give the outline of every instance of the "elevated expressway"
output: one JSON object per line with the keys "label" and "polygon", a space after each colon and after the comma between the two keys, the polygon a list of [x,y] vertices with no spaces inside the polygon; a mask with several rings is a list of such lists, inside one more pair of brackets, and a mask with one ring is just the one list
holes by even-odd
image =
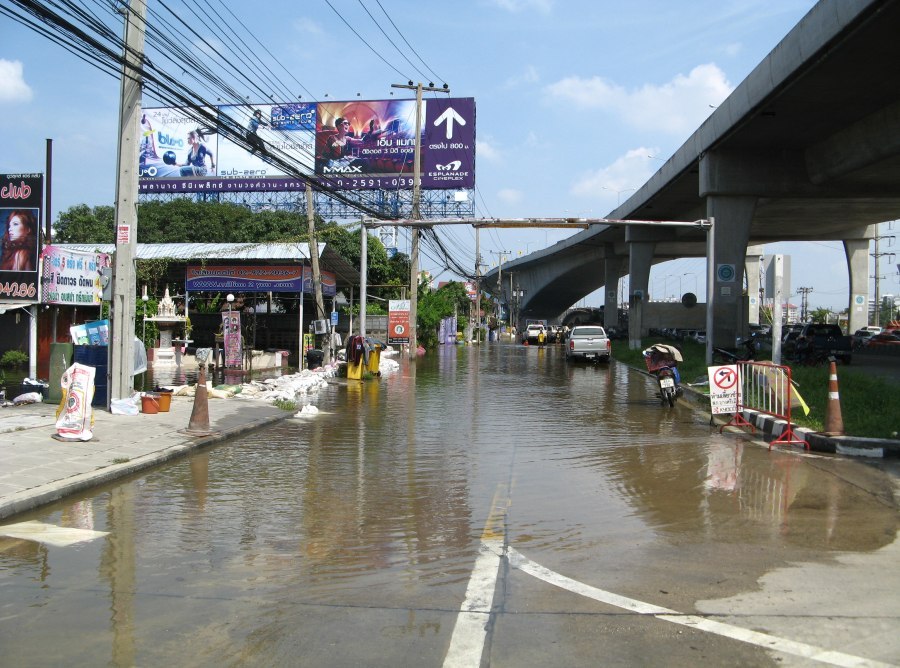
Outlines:
{"label": "elevated expressway", "polygon": [[[698,225],[675,227],[664,225],[627,226],[571,220],[570,224],[587,228],[550,247],[505,263],[482,278],[482,286],[510,304],[509,271],[524,293],[519,302],[519,318],[556,318],[580,299],[605,285],[605,324],[616,324],[618,278],[629,274],[629,338],[633,348],[641,343],[641,300],[647,292],[651,264],[684,257],[707,257],[707,314],[708,346],[732,345],[746,317],[742,276],[749,247],[770,242],[840,240],[844,244],[848,269],[851,331],[867,324],[868,266],[869,243],[879,223],[900,217],[900,38],[900,0],[821,0],[650,179],[606,218],[651,221],[714,221],[711,235]],[[751,295],[756,286],[755,272],[749,274]],[[736,270],[728,281],[728,265]],[[503,272],[498,295],[498,271]]]}

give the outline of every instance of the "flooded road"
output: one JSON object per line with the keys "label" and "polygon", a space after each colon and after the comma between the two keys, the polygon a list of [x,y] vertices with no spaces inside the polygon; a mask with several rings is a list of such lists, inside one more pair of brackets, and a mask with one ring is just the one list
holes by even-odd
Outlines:
{"label": "flooded road", "polygon": [[[685,404],[662,409],[648,378],[618,365],[569,365],[560,349],[496,344],[446,349],[372,382],[340,381],[314,399],[319,415],[285,422],[110,487],[16,518],[109,533],[67,546],[0,538],[0,644],[6,665],[221,665],[388,666],[687,665],[708,664],[804,665],[805,647],[899,663],[895,476],[869,464],[774,450],[735,434],[720,435],[707,416]],[[830,630],[829,619],[840,629],[865,628],[864,639]],[[785,641],[774,647],[754,630]],[[874,568],[894,573],[873,583]]]}

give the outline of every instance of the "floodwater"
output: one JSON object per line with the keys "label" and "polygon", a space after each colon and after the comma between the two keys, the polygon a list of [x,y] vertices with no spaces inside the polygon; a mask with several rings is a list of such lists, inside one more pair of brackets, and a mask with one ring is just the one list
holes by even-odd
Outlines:
{"label": "floodwater", "polygon": [[[898,526],[891,476],[869,465],[775,450],[708,426],[708,416],[684,404],[665,409],[653,395],[651,379],[617,365],[568,365],[560,349],[495,344],[442,350],[375,381],[339,381],[313,400],[320,414],[283,423],[21,518],[109,533],[68,547],[0,537],[0,639],[5,665],[224,665],[431,666],[443,663],[483,540],[489,535],[545,567],[590,585],[691,613],[698,602],[756,590],[762,575],[793,562],[828,562],[840,553],[869,554],[894,542]],[[605,663],[696,665],[697,661],[756,664],[772,662],[765,650],[731,641],[679,637],[662,622],[625,619],[590,601],[521,575],[506,564],[500,570],[482,665],[598,665]]]}

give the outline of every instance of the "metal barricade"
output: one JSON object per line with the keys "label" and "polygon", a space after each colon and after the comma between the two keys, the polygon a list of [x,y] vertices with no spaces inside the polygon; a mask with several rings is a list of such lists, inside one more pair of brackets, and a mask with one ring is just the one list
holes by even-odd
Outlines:
{"label": "metal barricade", "polygon": [[740,388],[736,412],[730,421],[719,430],[729,426],[749,426],[754,429],[753,425],[744,419],[743,414],[744,409],[752,410],[785,421],[786,425],[781,434],[769,443],[769,450],[776,444],[803,444],[807,450],[810,443],[794,434],[792,420],[792,404],[794,395],[790,367],[774,364],[770,362],[738,361],[738,380]]}

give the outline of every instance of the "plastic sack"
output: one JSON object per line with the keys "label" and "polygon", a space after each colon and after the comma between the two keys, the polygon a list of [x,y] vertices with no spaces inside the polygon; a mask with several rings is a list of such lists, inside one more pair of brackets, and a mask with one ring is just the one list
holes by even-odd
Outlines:
{"label": "plastic sack", "polygon": [[13,405],[21,405],[41,402],[43,397],[40,392],[26,392],[15,397],[13,400]]}
{"label": "plastic sack", "polygon": [[110,403],[110,413],[116,415],[138,415],[140,411],[137,403],[134,397],[129,398],[119,399],[112,399]]}
{"label": "plastic sack", "polygon": [[96,368],[75,363],[66,370],[61,377],[62,398],[56,414],[56,424],[58,436],[64,439],[87,441],[92,439],[93,415],[91,404],[94,392],[94,381]]}
{"label": "plastic sack", "polygon": [[134,348],[134,363],[132,375],[135,375],[143,373],[147,371],[147,357],[145,345],[139,338],[135,336],[133,348]]}

